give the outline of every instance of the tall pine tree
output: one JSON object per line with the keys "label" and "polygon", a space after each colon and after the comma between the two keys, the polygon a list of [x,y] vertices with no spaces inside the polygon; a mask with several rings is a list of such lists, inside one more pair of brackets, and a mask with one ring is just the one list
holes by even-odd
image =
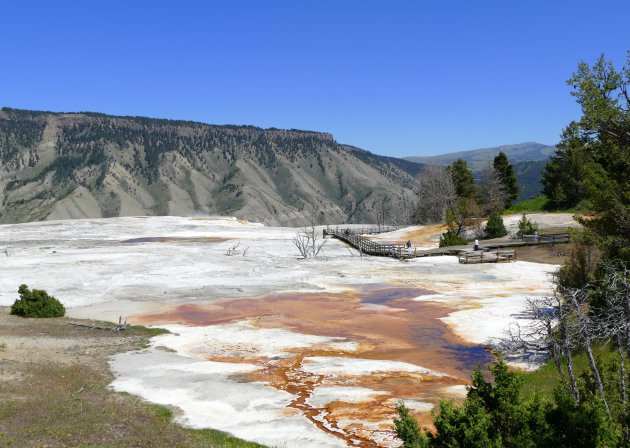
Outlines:
{"label": "tall pine tree", "polygon": [[475,193],[475,184],[473,175],[466,162],[462,159],[457,159],[447,167],[447,172],[451,175],[455,188],[455,192],[458,197],[468,198]]}
{"label": "tall pine tree", "polygon": [[624,68],[618,70],[602,56],[592,67],[584,62],[579,64],[578,70],[568,82],[573,89],[572,93],[583,111],[580,121],[571,123],[565,130],[561,144],[546,168],[543,178],[546,194],[551,194],[552,204],[570,206],[585,198],[596,215],[593,219],[581,221],[585,228],[599,239],[606,258],[620,258],[630,263],[630,51]]}
{"label": "tall pine tree", "polygon": [[501,181],[505,188],[507,195],[505,206],[507,209],[513,202],[517,200],[521,188],[517,185],[515,173],[513,167],[509,162],[505,153],[501,151],[494,159],[493,165]]}
{"label": "tall pine tree", "polygon": [[585,142],[580,133],[577,123],[573,122],[564,130],[561,141],[556,147],[556,152],[550,159],[542,173],[543,192],[549,200],[548,209],[565,209],[577,206],[581,200],[586,199],[586,192],[584,184],[584,168],[589,159],[589,155],[585,148]]}

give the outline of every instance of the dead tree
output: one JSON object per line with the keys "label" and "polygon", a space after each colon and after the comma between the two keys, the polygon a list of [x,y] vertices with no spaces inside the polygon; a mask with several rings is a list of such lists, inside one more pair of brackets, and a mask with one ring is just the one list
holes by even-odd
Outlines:
{"label": "dead tree", "polygon": [[[610,419],[619,405],[623,415],[617,418],[622,426],[625,439],[630,440],[630,429],[627,423],[627,415],[630,398],[628,394],[628,377],[626,356],[630,355],[630,270],[626,264],[619,260],[603,263],[599,280],[581,288],[557,288],[552,297],[530,300],[527,315],[531,321],[524,330],[517,326],[512,328],[505,347],[512,349],[545,351],[553,360],[563,381],[566,373],[568,389],[576,404],[580,404],[580,395],[573,367],[572,351],[578,349],[585,353],[595,391],[602,403]],[[615,384],[605,384],[593,351],[593,344],[605,344],[612,343],[616,345],[619,368],[618,376],[615,380],[619,391],[618,400],[616,395],[606,395]]]}
{"label": "dead tree", "polygon": [[[595,309],[593,313],[596,317],[600,338],[611,338],[617,346],[617,352],[619,363],[619,389],[622,407],[626,408],[628,402],[627,391],[627,376],[625,363],[624,348],[627,355],[630,356],[630,268],[623,261],[605,262],[602,267],[603,276],[596,285],[596,289],[603,299],[602,310]],[[628,427],[624,423],[624,433],[628,439]]]}
{"label": "dead tree", "polygon": [[249,247],[243,248],[245,249],[240,249],[240,241],[238,241],[228,248],[225,253],[226,256],[236,256],[241,255],[244,257],[246,256],[249,249]]}
{"label": "dead tree", "polygon": [[604,275],[600,283],[602,291],[605,297],[605,306],[608,316],[612,318],[613,330],[615,335],[619,335],[622,345],[625,349],[629,358],[630,356],[630,269],[622,260],[615,263],[603,263],[603,269]]}
{"label": "dead tree", "polygon": [[574,339],[570,330],[570,313],[562,299],[562,297],[556,290],[553,295],[556,299],[558,312],[558,327],[560,335],[562,352],[566,360],[567,370],[570,382],[570,391],[576,404],[580,404],[580,394],[574,370],[571,349],[572,351]]}
{"label": "dead tree", "polygon": [[309,211],[308,217],[310,225],[304,228],[293,237],[292,241],[304,259],[313,258],[319,255],[327,241],[323,236],[320,238],[318,230],[316,228],[316,224],[317,210],[315,206]]}
{"label": "dead tree", "polygon": [[304,228],[293,237],[292,241],[304,259],[313,258],[319,255],[327,241],[328,240],[318,238],[318,233],[314,227],[312,228]]}
{"label": "dead tree", "polygon": [[239,245],[240,247],[240,241],[235,243],[227,249],[226,250],[225,255],[230,256],[232,256],[240,254]]}
{"label": "dead tree", "polygon": [[415,209],[411,215],[411,219],[414,224],[426,224],[443,223],[445,220],[446,209],[453,207],[456,196],[455,189],[452,178],[446,171],[444,167],[439,166],[429,165],[423,169],[419,177],[416,193],[417,197]]}
{"label": "dead tree", "polygon": [[376,221],[379,232],[383,228],[391,210],[390,201],[391,203],[390,196],[386,195],[377,200],[376,205]]}
{"label": "dead tree", "polygon": [[585,309],[588,305],[588,296],[586,288],[572,288],[570,289],[562,289],[561,293],[569,303],[573,305],[573,309],[578,319],[578,333],[581,338],[582,346],[586,354],[593,378],[597,389],[597,393],[604,404],[608,417],[612,416],[607,402],[601,377],[592,349],[592,342],[599,336],[594,332],[598,327],[592,324],[591,320]]}
{"label": "dead tree", "polygon": [[[552,359],[562,382],[567,385],[567,389],[576,404],[579,404],[580,398],[578,385],[574,370],[571,351],[574,347],[575,342],[573,336],[567,306],[562,300],[561,296],[556,291],[553,295],[539,298],[528,299],[528,305],[525,314],[528,324],[523,327],[517,323],[510,326],[508,330],[508,337],[501,342],[500,347],[503,351],[511,353],[543,353]],[[562,363],[563,356],[566,363],[566,375]]]}
{"label": "dead tree", "polygon": [[493,211],[500,210],[504,208],[508,198],[508,194],[504,185],[497,171],[489,160],[481,173],[478,190],[479,202],[484,215],[488,215]]}

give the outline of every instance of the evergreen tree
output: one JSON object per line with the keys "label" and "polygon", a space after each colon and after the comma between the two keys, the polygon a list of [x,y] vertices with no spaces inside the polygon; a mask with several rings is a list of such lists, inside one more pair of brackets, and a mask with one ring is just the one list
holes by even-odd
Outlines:
{"label": "evergreen tree", "polygon": [[461,237],[451,230],[446,230],[448,231],[444,233],[440,236],[439,243],[439,247],[455,246],[462,245],[467,245],[468,241]]}
{"label": "evergreen tree", "polygon": [[518,228],[517,237],[522,238],[526,235],[533,235],[538,229],[538,224],[528,219],[524,212],[521,218],[518,223]]}
{"label": "evergreen tree", "polygon": [[626,65],[620,72],[602,56],[592,67],[584,62],[579,64],[578,70],[568,82],[573,88],[573,95],[582,109],[582,117],[578,122],[572,123],[566,129],[559,149],[547,168],[544,177],[545,191],[556,204],[571,205],[583,198],[587,198],[597,217],[590,220],[581,220],[582,224],[599,239],[606,258],[620,258],[630,262],[630,51]]}
{"label": "evergreen tree", "polygon": [[504,236],[508,234],[507,229],[506,229],[502,218],[499,212],[495,211],[490,214],[485,230],[484,237],[489,239],[492,238],[498,238]]}
{"label": "evergreen tree", "polygon": [[475,184],[473,175],[466,162],[462,159],[458,159],[447,167],[447,172],[450,174],[455,186],[455,192],[458,197],[468,198],[475,193]]}
{"label": "evergreen tree", "polygon": [[417,422],[402,401],[398,403],[397,408],[398,417],[394,419],[394,423],[398,437],[403,441],[402,448],[421,448],[428,447],[429,439],[426,433],[420,430]]}
{"label": "evergreen tree", "polygon": [[544,168],[541,181],[543,188],[543,192],[549,199],[548,209],[565,209],[574,207],[587,196],[584,185],[584,167],[588,159],[585,143],[580,136],[577,124],[573,122],[564,130],[561,142],[556,147],[556,151]]}
{"label": "evergreen tree", "polygon": [[[449,401],[440,402],[439,412],[434,414],[435,434],[431,434],[426,431],[417,430],[411,425],[396,425],[398,435],[405,441],[421,441],[426,444],[406,445],[402,446],[412,446],[444,448],[450,447],[469,448],[499,448],[503,447],[526,448],[553,446],[546,444],[552,430],[546,422],[546,411],[548,407],[535,396],[527,400],[523,399],[521,393],[522,377],[518,373],[510,371],[503,360],[499,359],[489,370],[495,382],[487,382],[481,369],[475,370],[472,375],[472,384],[462,405],[456,405]],[[405,415],[399,410],[399,420],[404,420]]]}
{"label": "evergreen tree", "polygon": [[606,258],[620,258],[630,262],[630,51],[625,66],[620,73],[602,56],[592,68],[585,63],[580,64],[577,72],[568,82],[574,89],[573,94],[582,108],[583,115],[578,124],[580,135],[586,142],[584,146],[588,154],[588,160],[584,167],[584,187],[597,217],[591,220],[583,220],[582,224],[601,239]]}
{"label": "evergreen tree", "polygon": [[27,285],[23,284],[18,288],[19,297],[11,307],[10,314],[28,318],[39,318],[62,317],[65,315],[65,307],[54,297],[49,295],[46,291],[36,289],[30,290]]}
{"label": "evergreen tree", "polygon": [[517,184],[516,179],[516,175],[513,167],[509,162],[505,153],[501,151],[493,160],[493,165],[503,185],[507,195],[505,207],[509,207],[512,203],[518,199],[520,188]]}

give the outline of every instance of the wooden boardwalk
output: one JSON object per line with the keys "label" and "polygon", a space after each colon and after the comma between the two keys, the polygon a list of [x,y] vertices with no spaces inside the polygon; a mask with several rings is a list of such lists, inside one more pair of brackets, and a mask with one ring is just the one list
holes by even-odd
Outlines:
{"label": "wooden boardwalk", "polygon": [[407,227],[408,226],[382,226],[354,228],[347,227],[343,229],[338,226],[333,227],[328,226],[323,232],[323,237],[330,236],[345,242],[363,254],[378,256],[385,256],[400,259],[405,259],[432,256],[452,255],[458,257],[460,263],[480,263],[510,261],[516,260],[515,251],[508,248],[536,245],[550,245],[569,242],[569,234],[527,235],[521,240],[482,243],[476,252],[472,245],[453,246],[430,249],[406,248],[404,244],[385,244],[376,242],[363,235],[385,233]]}
{"label": "wooden boardwalk", "polygon": [[365,235],[391,232],[407,226],[385,226],[340,229],[338,225],[336,228],[329,227],[323,230],[323,237],[331,236],[345,242],[359,251],[364,254],[379,256],[387,256],[397,258],[410,258],[404,245],[398,244],[385,244],[377,243],[364,236]]}
{"label": "wooden boardwalk", "polygon": [[445,255],[456,255],[462,250],[461,246],[455,247],[448,247],[423,250],[416,248],[407,249],[404,244],[388,244],[378,243],[369,239],[363,235],[385,233],[407,227],[409,226],[402,226],[392,227],[382,226],[380,227],[358,228],[350,228],[342,229],[338,227],[334,228],[329,227],[323,231],[324,237],[331,236],[345,242],[359,251],[364,254],[376,256],[386,256],[401,259]]}

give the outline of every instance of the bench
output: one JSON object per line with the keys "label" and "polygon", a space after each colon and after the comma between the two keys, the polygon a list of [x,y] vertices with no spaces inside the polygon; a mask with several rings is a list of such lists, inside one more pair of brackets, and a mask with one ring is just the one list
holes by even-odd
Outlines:
{"label": "bench", "polygon": [[503,261],[510,261],[515,259],[516,255],[514,250],[499,250],[495,252],[496,256],[496,262]]}
{"label": "bench", "polygon": [[467,263],[482,263],[483,259],[483,253],[481,252],[462,252],[458,255],[459,263],[469,264]]}

